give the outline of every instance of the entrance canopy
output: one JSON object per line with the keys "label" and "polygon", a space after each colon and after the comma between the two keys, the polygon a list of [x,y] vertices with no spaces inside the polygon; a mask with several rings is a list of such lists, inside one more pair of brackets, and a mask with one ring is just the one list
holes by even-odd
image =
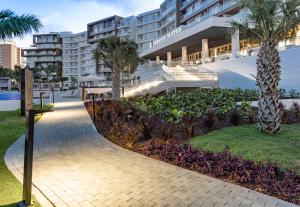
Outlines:
{"label": "entrance canopy", "polygon": [[218,46],[223,44],[230,43],[231,39],[230,28],[230,19],[225,17],[217,17],[213,16],[208,19],[193,26],[186,28],[185,24],[182,26],[182,30],[173,36],[165,38],[161,40],[156,41],[152,47],[142,52],[140,56],[148,59],[155,60],[156,56],[160,56],[161,59],[167,59],[167,52],[172,52],[172,57],[176,58],[182,56],[182,47],[186,46],[188,50],[187,52],[190,53],[201,51],[202,45],[202,39],[208,39],[208,44],[209,48]]}

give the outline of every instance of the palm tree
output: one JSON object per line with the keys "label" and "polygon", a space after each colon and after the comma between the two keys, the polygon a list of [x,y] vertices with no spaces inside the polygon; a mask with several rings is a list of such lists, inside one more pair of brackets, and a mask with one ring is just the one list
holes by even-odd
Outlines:
{"label": "palm tree", "polygon": [[8,78],[12,77],[12,70],[8,68],[3,68],[1,65],[0,68],[0,77],[10,77]]}
{"label": "palm tree", "polygon": [[19,85],[20,81],[21,73],[20,75],[21,71],[21,66],[16,65],[15,64],[14,69],[11,74],[13,79],[17,82],[16,83],[17,88],[18,88],[21,86]]}
{"label": "palm tree", "polygon": [[281,70],[279,53],[277,47],[278,43],[283,40],[292,33],[295,34],[299,24],[300,24],[300,0],[240,0],[241,5],[249,11],[249,14],[244,22],[239,22],[233,21],[231,23],[235,32],[239,30],[243,34],[248,38],[256,41],[260,43],[260,47],[257,59],[257,70],[256,83],[258,88],[257,92],[258,96],[259,116],[259,126],[262,132],[270,134],[275,134],[280,132],[281,128],[281,124],[279,104],[279,100],[280,94],[278,89],[280,80]]}
{"label": "palm tree", "polygon": [[44,67],[45,66],[40,66],[40,70],[44,72],[46,74],[46,78],[47,82],[49,82],[49,78],[51,74],[55,73],[57,71],[56,67],[57,66],[53,64],[49,64],[47,65]]}
{"label": "palm tree", "polygon": [[[137,54],[137,45],[133,41],[127,40],[123,40],[115,36],[113,36],[108,38],[104,39],[98,41],[96,51],[95,49],[94,55],[96,52],[99,58],[98,62],[99,61],[103,61],[106,66],[112,70],[112,100],[116,100],[120,98],[120,87],[121,89],[120,80],[120,73],[128,67],[130,62],[138,60],[139,58]],[[95,54],[94,57],[95,59]]]}
{"label": "palm tree", "polygon": [[27,33],[31,33],[33,31],[37,32],[42,26],[42,25],[39,19],[33,15],[26,15],[24,14],[19,16],[14,13],[13,11],[9,10],[3,10],[1,11],[0,12],[0,38],[4,40],[8,38],[19,37],[20,37]]}

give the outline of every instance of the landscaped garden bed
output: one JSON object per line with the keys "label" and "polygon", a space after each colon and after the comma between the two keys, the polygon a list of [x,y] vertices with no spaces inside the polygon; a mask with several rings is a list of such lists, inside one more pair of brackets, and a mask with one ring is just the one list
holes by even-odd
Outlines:
{"label": "landscaped garden bed", "polygon": [[[99,100],[96,104],[96,127],[100,133],[113,142],[130,150],[176,165],[247,187],[254,190],[298,204],[300,203],[299,197],[300,193],[300,178],[293,169],[291,165],[285,165],[285,161],[274,160],[266,158],[267,153],[259,160],[255,155],[252,159],[244,154],[256,154],[255,148],[249,148],[247,153],[236,153],[236,146],[232,142],[224,140],[217,150],[211,149],[197,141],[211,132],[222,129],[226,130],[229,127],[255,127],[257,109],[250,107],[248,100],[255,100],[255,92],[247,90],[235,90],[203,89],[197,92],[183,93],[173,93],[155,97],[151,96],[139,97],[121,101]],[[300,123],[300,105],[294,104],[291,110],[285,110],[282,104],[281,111],[283,122],[289,124]],[[282,134],[268,139],[264,142],[258,143],[258,148],[264,146],[266,150],[271,150],[273,145],[267,142],[282,144],[281,136],[285,137],[285,129]],[[282,152],[278,147],[275,153],[287,155],[285,159],[289,159],[289,151],[285,151],[282,145]],[[295,148],[300,140],[296,138],[284,144],[291,145]],[[92,116],[92,104],[87,101],[86,106],[88,111]],[[241,106],[237,107],[235,102],[242,102]],[[253,136],[253,142],[260,138]],[[247,141],[251,141],[251,137],[247,137]],[[217,139],[211,139],[212,143]],[[224,150],[219,150],[220,146]],[[241,135],[240,139],[244,139]],[[271,161],[271,163],[263,161]]]}

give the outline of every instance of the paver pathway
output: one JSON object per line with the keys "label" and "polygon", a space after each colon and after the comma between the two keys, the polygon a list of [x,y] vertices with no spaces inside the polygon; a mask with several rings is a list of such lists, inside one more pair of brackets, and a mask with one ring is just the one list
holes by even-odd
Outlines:
{"label": "paver pathway", "polygon": [[[56,103],[55,112],[45,114],[36,126],[36,133],[34,151],[34,166],[33,183],[54,206],[68,206],[72,207],[81,206],[85,207],[94,206],[103,207],[124,206],[173,206],[177,207],[184,206],[227,206],[231,207],[240,206],[297,206],[253,191],[231,184],[162,162],[125,150],[111,143],[97,133],[82,103],[83,102]],[[5,159],[9,168],[19,179],[23,170],[23,151],[24,137],[22,137],[7,151]],[[43,202],[43,197],[37,194],[37,198],[47,207],[47,202]]]}

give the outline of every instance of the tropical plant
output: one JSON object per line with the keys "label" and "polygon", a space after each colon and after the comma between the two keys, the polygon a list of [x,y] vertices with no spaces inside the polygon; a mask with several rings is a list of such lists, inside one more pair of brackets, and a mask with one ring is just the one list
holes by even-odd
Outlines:
{"label": "tropical plant", "polygon": [[273,134],[279,133],[281,129],[281,125],[279,105],[279,101],[280,93],[278,88],[280,79],[281,72],[280,59],[277,47],[279,41],[285,40],[286,37],[296,33],[296,31],[300,22],[300,0],[240,0],[241,6],[247,9],[249,13],[243,22],[232,21],[231,23],[235,32],[239,31],[247,37],[260,43],[260,49],[257,58],[257,75],[256,77],[259,111],[258,117],[259,121],[259,126],[262,132]]}
{"label": "tropical plant", "polygon": [[20,37],[24,35],[25,34],[30,33],[33,31],[37,32],[42,26],[42,25],[39,19],[33,15],[26,15],[24,14],[19,16],[14,13],[13,11],[9,10],[4,10],[0,11],[0,38],[4,40],[9,39],[15,37]]}
{"label": "tropical plant", "polygon": [[51,64],[44,66],[40,66],[40,70],[44,72],[46,75],[46,80],[49,81],[49,79],[50,75],[56,72],[56,70],[57,70],[55,65]]}
{"label": "tropical plant", "polygon": [[33,75],[33,78],[35,81],[41,79],[41,72],[42,72],[40,68],[29,68],[27,65],[27,69],[28,68],[32,71]]}
{"label": "tropical plant", "polygon": [[98,41],[96,50],[94,52],[94,58],[98,58],[98,62],[103,61],[106,66],[112,70],[112,100],[116,100],[120,98],[120,87],[121,89],[120,80],[120,73],[124,70],[129,67],[130,62],[134,62],[139,58],[137,54],[137,45],[133,41],[127,40],[123,40],[115,36],[113,36],[108,38],[104,39]]}
{"label": "tropical plant", "polygon": [[12,78],[15,79],[18,84],[20,81],[21,66],[16,65],[15,64],[14,69],[12,72]]}
{"label": "tropical plant", "polygon": [[7,68],[2,68],[4,67],[0,66],[0,77],[11,77],[12,75],[12,70]]}

